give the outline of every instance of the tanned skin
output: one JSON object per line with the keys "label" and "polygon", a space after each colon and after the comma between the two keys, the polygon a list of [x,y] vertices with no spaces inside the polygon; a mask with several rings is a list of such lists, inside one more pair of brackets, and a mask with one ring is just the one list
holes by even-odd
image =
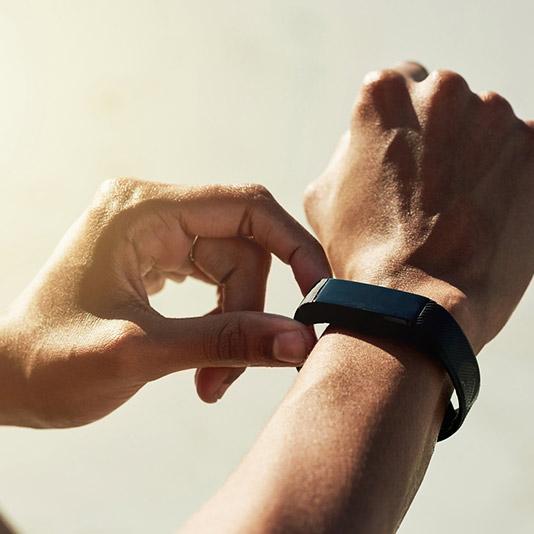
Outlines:
{"label": "tanned skin", "polygon": [[[316,341],[309,328],[286,317],[262,313],[271,252],[290,265],[303,293],[319,278],[331,274],[328,263],[320,244],[281,207],[264,187],[258,185],[185,187],[120,178],[104,183],[93,203],[68,232],[46,265],[0,322],[0,424],[45,428],[78,426],[95,421],[119,407],[148,382],[177,371],[199,367],[195,383],[201,399],[215,403],[248,365],[293,366],[305,359]],[[163,317],[150,306],[148,295],[161,289],[167,278],[180,281],[189,275],[218,286],[219,306],[205,317],[181,319]]]}
{"label": "tanned skin", "polygon": [[[89,423],[115,410],[146,383],[169,373],[197,367],[196,388],[202,399],[214,403],[248,365],[296,365],[304,360],[315,342],[308,329],[288,318],[261,313],[271,252],[290,264],[303,293],[333,268],[335,276],[406,290],[433,298],[453,314],[478,352],[506,323],[530,281],[534,270],[533,224],[534,200],[534,132],[530,123],[517,119],[508,103],[496,93],[473,94],[462,77],[450,71],[427,72],[414,63],[368,75],[357,97],[349,127],[326,171],[306,192],[305,206],[308,218],[326,251],[259,186],[189,188],[124,179],[106,182],[89,209],[70,230],[52,257],[0,323],[0,424],[39,427],[68,427]],[[433,450],[451,387],[443,369],[430,357],[401,344],[330,328],[312,351],[294,385],[253,448],[219,493],[183,528],[189,532],[306,533],[341,532],[390,533],[396,530],[422,480]],[[182,280],[188,275],[219,286],[219,307],[206,317],[190,319],[164,318],[150,307],[148,295],[162,288],[166,279]]]}
{"label": "tanned skin", "polygon": [[[446,308],[459,322],[477,353],[497,334],[509,318],[531,280],[534,270],[534,131],[531,124],[518,119],[505,99],[494,93],[474,94],[460,75],[449,71],[428,72],[418,64],[408,63],[399,67],[369,74],[359,92],[351,116],[350,126],[323,175],[309,186],[305,198],[306,213],[325,250],[336,277],[401,289],[430,297]],[[338,533],[389,534],[396,531],[418,488],[431,458],[452,386],[444,371],[431,357],[402,344],[331,329],[318,342],[288,394],[250,452],[222,488],[184,527],[183,532],[266,533]]]}

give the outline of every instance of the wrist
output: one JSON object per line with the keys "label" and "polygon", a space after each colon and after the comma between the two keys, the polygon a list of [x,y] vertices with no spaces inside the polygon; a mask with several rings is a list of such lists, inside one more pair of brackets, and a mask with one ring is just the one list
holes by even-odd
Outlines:
{"label": "wrist", "polygon": [[400,290],[424,296],[436,302],[450,313],[460,326],[467,337],[475,353],[479,352],[488,340],[472,303],[464,291],[451,283],[431,276],[426,273],[412,267],[403,266],[394,270],[383,268],[376,268],[371,271],[365,271],[349,267],[336,271],[336,275],[340,278],[373,284]]}

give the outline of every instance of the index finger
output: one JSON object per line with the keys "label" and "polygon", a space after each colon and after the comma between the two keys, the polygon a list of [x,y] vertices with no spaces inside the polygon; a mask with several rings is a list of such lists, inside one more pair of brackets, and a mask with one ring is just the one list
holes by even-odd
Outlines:
{"label": "index finger", "polygon": [[331,276],[331,270],[323,248],[315,238],[288,213],[283,209],[265,187],[258,185],[228,186],[215,185],[199,187],[188,191],[187,195],[180,200],[180,221],[187,234],[213,238],[244,237],[251,237],[266,250],[274,254],[285,263],[291,266],[296,280],[302,292],[306,293],[319,279]]}

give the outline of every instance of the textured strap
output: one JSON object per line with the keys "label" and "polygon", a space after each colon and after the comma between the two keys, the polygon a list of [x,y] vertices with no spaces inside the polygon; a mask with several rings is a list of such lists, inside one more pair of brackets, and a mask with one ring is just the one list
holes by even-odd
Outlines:
{"label": "textured strap", "polygon": [[422,310],[416,322],[416,329],[418,341],[427,352],[435,356],[446,369],[455,389],[458,399],[459,408],[455,410],[450,402],[438,437],[438,441],[444,440],[459,429],[476,399],[480,388],[480,374],[475,355],[468,341],[461,328],[451,315],[437,303],[430,301]]}

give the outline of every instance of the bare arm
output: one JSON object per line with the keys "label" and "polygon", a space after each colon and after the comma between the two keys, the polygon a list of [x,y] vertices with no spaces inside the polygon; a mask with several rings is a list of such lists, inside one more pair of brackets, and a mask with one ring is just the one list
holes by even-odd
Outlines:
{"label": "bare arm", "polygon": [[323,336],[313,351],[294,386],[277,411],[251,452],[223,488],[187,526],[186,532],[207,532],[216,525],[219,532],[285,532],[319,533],[342,532],[391,533],[397,528],[419,486],[431,456],[442,419],[449,386],[443,371],[429,359],[402,346],[369,339],[359,339],[347,333],[333,332]]}
{"label": "bare arm", "polygon": [[[442,70],[428,75],[419,65],[406,64],[398,68],[369,74],[355,102],[350,127],[324,174],[307,190],[305,206],[308,218],[323,245],[336,276],[401,289],[430,297],[450,311],[461,325],[477,353],[507,322],[534,273],[534,226],[534,132],[529,124],[517,119],[507,101],[495,93],[474,94],[458,74]],[[420,354],[405,346],[333,331],[322,338],[307,361],[295,385],[244,462],[219,493],[185,528],[189,532],[217,530],[221,532],[277,532],[292,533],[361,532],[367,534],[387,534],[396,531],[421,481],[433,451],[450,389],[449,380],[428,354]]]}

